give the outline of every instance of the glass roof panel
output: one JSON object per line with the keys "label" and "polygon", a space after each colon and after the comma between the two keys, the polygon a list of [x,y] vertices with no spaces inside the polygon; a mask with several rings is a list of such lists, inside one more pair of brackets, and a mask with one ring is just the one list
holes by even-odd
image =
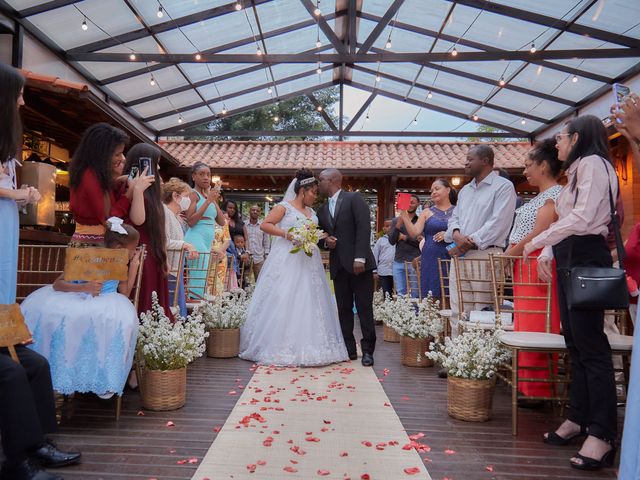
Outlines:
{"label": "glass roof panel", "polygon": [[585,89],[585,85],[580,85],[580,81],[576,83],[568,82],[575,88],[560,93],[558,89],[560,85],[571,79],[571,75],[551,68],[544,67],[539,65],[528,64],[522,72],[515,77],[510,83],[517,86],[558,97],[576,101],[588,94],[589,88]]}
{"label": "glass roof panel", "polygon": [[181,114],[176,113],[149,123],[154,129],[159,130],[175,127],[180,125],[179,121],[180,115],[182,118],[184,123],[186,123],[211,117],[212,113],[210,109],[206,107],[199,107],[199,108],[185,112]]}
{"label": "glass roof panel", "polygon": [[545,118],[550,119],[554,118],[564,112],[568,107],[565,105],[560,104],[546,100],[541,100],[535,108],[529,112],[533,115]]}
{"label": "glass roof panel", "polygon": [[260,69],[260,70],[242,75],[233,77],[222,81],[216,82],[216,86],[211,84],[198,88],[207,99],[218,97],[218,90],[221,95],[227,95],[246,90],[246,89],[262,85],[265,85],[264,90],[268,90],[266,85],[271,84],[271,78],[268,73],[268,69]]}
{"label": "glass roof panel", "polygon": [[[381,63],[380,66],[380,71],[394,76],[403,78],[407,80],[413,81],[416,76],[420,70],[420,65],[411,63]],[[377,68],[373,65],[367,65],[367,69],[368,68],[373,70]]]}
{"label": "glass roof panel", "polygon": [[172,112],[174,109],[196,104],[203,101],[193,89],[187,91],[175,94],[170,96],[136,105],[132,108],[143,117],[147,117],[166,112]]}
{"label": "glass roof panel", "polygon": [[332,75],[330,71],[326,71],[319,75],[316,74],[311,76],[282,84],[278,86],[278,93],[282,96],[298,91],[314,87],[324,83],[330,82],[332,78]]}
{"label": "glass roof panel", "polygon": [[311,26],[303,29],[296,30],[288,33],[265,39],[268,53],[296,53],[306,51],[310,51],[316,49],[316,43],[319,33],[319,40],[323,46],[329,46],[329,41],[323,33],[315,26]]}
{"label": "glass roof panel", "polygon": [[272,99],[271,95],[269,95],[265,89],[261,89],[261,90],[243,95],[235,97],[231,99],[225,101],[226,108],[230,111],[230,114],[233,114],[233,110],[237,110],[237,109]]}
{"label": "glass roof panel", "polygon": [[491,0],[495,3],[537,13],[555,18],[563,18],[572,12],[576,10],[579,5],[583,4],[589,0],[568,1],[570,0],[556,1],[543,1],[533,2],[530,0]]}
{"label": "glass roof panel", "polygon": [[[508,89],[500,88],[490,101],[490,103],[524,113],[527,113],[537,106],[540,101],[539,97],[532,96]],[[560,104],[557,104],[562,109],[567,107]]]}
{"label": "glass roof panel", "polygon": [[[405,0],[397,13],[397,21],[403,23],[408,23],[418,27],[438,32],[442,23],[452,3],[444,0],[434,0],[427,2],[423,0]],[[362,6],[362,11],[380,17],[384,16],[392,2],[391,0],[366,0]],[[365,33],[359,30],[358,39],[360,43],[364,42],[369,32]],[[382,35],[386,40],[391,27],[389,26],[383,31]]]}
{"label": "glass roof panel", "polygon": [[108,88],[125,102],[149,95],[155,94],[161,91],[167,90],[181,86],[187,85],[187,82],[179,72],[175,66],[153,72],[153,75],[156,83],[153,87],[150,83],[151,74],[147,75],[142,75],[110,84]]}
{"label": "glass roof panel", "polygon": [[424,68],[419,79],[419,83],[426,86],[429,86],[454,93],[482,100],[494,90],[495,86],[491,84],[476,81],[468,79],[455,75],[429,68]]}
{"label": "glass roof panel", "polygon": [[[78,62],[79,65],[85,68],[97,79],[104,79],[113,76],[123,74],[137,70],[141,67],[139,63],[131,62]],[[150,63],[149,66],[155,65],[155,63]]]}
{"label": "glass roof panel", "polygon": [[[132,3],[144,19],[147,24],[153,25],[165,22],[195,13],[201,12],[230,3],[230,0],[195,0],[191,1],[179,0],[162,0],[162,6],[164,10],[164,14],[162,18],[158,17],[158,3],[146,0],[133,0]],[[228,17],[233,14],[228,14],[223,17]]]}
{"label": "glass roof panel", "polygon": [[[263,32],[267,32],[306,20],[310,20],[313,18],[299,0],[279,0],[261,4],[256,7],[259,21]],[[320,4],[321,12],[323,9],[325,14],[335,12],[335,2],[323,1]],[[249,16],[253,25],[254,30],[258,35],[258,29],[255,22],[255,18],[252,10]]]}
{"label": "glass roof panel", "polygon": [[[163,53],[162,49],[152,37],[148,36],[136,40],[104,49],[98,51],[102,53],[129,53],[132,51],[138,53]],[[138,61],[138,66],[144,65],[139,62]]]}
{"label": "glass roof panel", "polygon": [[15,9],[19,11],[22,10],[32,7],[36,6],[42,3],[42,1],[40,0],[7,0],[7,3],[13,7]]}
{"label": "glass roof panel", "polygon": [[[103,0],[86,0],[75,5],[70,5],[33,16],[29,16],[29,21],[64,50],[71,49],[92,42],[106,39],[110,36],[119,35],[142,27],[129,8],[120,0],[107,2]],[[81,26],[86,15],[87,19],[87,31],[82,30]],[[96,22],[99,28],[91,22]],[[100,29],[104,30],[107,34],[103,33]]]}
{"label": "glass roof panel", "polygon": [[231,63],[224,64],[220,63],[213,64],[191,63],[179,64],[182,69],[192,82],[197,82],[215,77],[218,77],[232,72],[236,72],[254,66],[253,64]]}
{"label": "glass roof panel", "polygon": [[[627,0],[600,0],[590,8],[576,23],[596,28],[637,38],[640,38],[640,28],[638,28],[638,22],[640,18],[640,3]],[[624,16],[619,13],[624,11]]]}
{"label": "glass roof panel", "polygon": [[482,123],[482,120],[485,120],[502,125],[506,128],[511,128],[526,131],[532,131],[543,124],[530,120],[526,120],[524,125],[521,124],[522,118],[517,116],[497,111],[485,106],[480,108],[476,113],[479,117],[479,122]]}
{"label": "glass roof panel", "polygon": [[477,107],[477,105],[442,95],[435,95],[430,99],[425,100],[427,92],[421,89],[414,88],[409,96],[409,98],[423,102],[428,105],[432,105],[450,110],[463,115],[470,115]]}

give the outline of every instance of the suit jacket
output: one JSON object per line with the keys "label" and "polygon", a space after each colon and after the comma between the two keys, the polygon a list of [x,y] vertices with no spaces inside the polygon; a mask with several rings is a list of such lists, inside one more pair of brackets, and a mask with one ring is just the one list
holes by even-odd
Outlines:
{"label": "suit jacket", "polygon": [[[341,268],[352,274],[354,258],[365,258],[365,270],[372,270],[376,268],[374,257],[370,245],[371,228],[369,208],[362,196],[356,192],[341,191],[336,202],[334,218],[330,216],[328,202],[324,203],[318,213],[319,225],[328,234],[337,238],[336,248],[330,251],[330,273],[333,280]],[[321,241],[322,246],[325,241]]]}

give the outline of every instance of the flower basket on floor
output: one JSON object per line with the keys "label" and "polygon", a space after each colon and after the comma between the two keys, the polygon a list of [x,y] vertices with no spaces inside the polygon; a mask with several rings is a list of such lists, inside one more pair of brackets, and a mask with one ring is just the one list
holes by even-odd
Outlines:
{"label": "flower basket on floor", "polygon": [[405,296],[399,296],[390,311],[388,323],[397,333],[400,337],[401,351],[401,360],[403,365],[415,367],[429,367],[433,365],[433,361],[426,356],[432,338],[438,336],[444,327],[439,311],[438,302],[429,295],[421,301]]}
{"label": "flower basket on floor", "polygon": [[194,312],[201,316],[207,328],[209,335],[207,342],[207,356],[215,358],[228,358],[235,357],[239,354],[240,329],[246,319],[250,295],[243,290],[236,289],[217,296],[208,298],[207,301],[197,306]]}
{"label": "flower basket on floor", "polygon": [[443,366],[448,371],[448,413],[451,417],[465,421],[482,422],[489,420],[491,416],[493,394],[495,382],[495,371],[503,363],[509,360],[511,353],[499,344],[500,328],[493,331],[483,330],[478,326],[472,326],[459,335],[455,339],[445,338],[443,343],[432,343],[427,356]]}
{"label": "flower basket on floor", "polygon": [[205,326],[199,315],[193,314],[184,319],[177,314],[174,324],[170,322],[163,309],[159,304],[155,291],[152,297],[152,310],[141,314],[141,322],[138,334],[136,368],[144,408],[161,411],[181,408],[186,402],[186,366],[205,352],[205,340],[208,335],[205,331]]}
{"label": "flower basket on floor", "polygon": [[400,335],[391,327],[384,323],[383,328],[383,340],[387,342],[394,343],[399,343],[400,341]]}

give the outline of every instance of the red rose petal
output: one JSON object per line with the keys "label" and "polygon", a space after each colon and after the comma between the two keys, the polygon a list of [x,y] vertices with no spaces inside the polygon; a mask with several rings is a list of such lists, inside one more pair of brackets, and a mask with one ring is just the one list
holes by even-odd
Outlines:
{"label": "red rose petal", "polygon": [[145,413],[141,410],[140,409],[137,413],[137,416],[145,416]]}
{"label": "red rose petal", "polygon": [[362,441],[361,444],[367,447],[372,447],[373,444],[369,441]]}
{"label": "red rose petal", "polygon": [[417,467],[407,467],[409,468],[405,468],[404,471],[407,475],[414,475],[420,473],[420,469]]}
{"label": "red rose petal", "polygon": [[331,421],[327,420],[323,420],[324,423],[327,424],[331,424]]}
{"label": "red rose petal", "polygon": [[445,454],[450,455],[457,453],[456,452],[455,450],[447,449],[444,452]]}
{"label": "red rose petal", "polygon": [[487,471],[492,472],[494,471],[494,469],[492,465],[487,465],[485,468]]}
{"label": "red rose petal", "polygon": [[256,471],[257,465],[255,464],[249,464],[246,466],[247,470],[251,473],[254,473]]}
{"label": "red rose petal", "polygon": [[360,480],[370,480],[370,475],[367,473],[363,474],[362,474],[360,478],[362,479]]}
{"label": "red rose petal", "polygon": [[309,442],[320,442],[320,439],[316,437],[306,437],[305,440]]}
{"label": "red rose petal", "polygon": [[346,457],[348,456],[348,452],[344,451],[340,453],[340,457]]}
{"label": "red rose petal", "polygon": [[324,470],[318,470],[317,473],[320,476],[325,476],[330,475],[330,471]]}
{"label": "red rose petal", "polygon": [[194,464],[198,463],[198,459],[196,457],[192,457],[188,459],[188,463],[190,464]]}
{"label": "red rose petal", "polygon": [[282,469],[285,471],[291,473],[296,473],[298,470],[296,468],[289,466],[287,466]]}
{"label": "red rose petal", "polygon": [[169,420],[166,424],[166,427],[173,427],[175,426],[174,422],[170,421]]}

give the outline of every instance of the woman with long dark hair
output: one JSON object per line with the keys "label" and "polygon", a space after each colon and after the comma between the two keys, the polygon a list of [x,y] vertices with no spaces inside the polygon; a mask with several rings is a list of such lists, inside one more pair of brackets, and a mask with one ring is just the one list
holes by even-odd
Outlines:
{"label": "woman with long dark hair", "polygon": [[19,223],[17,203],[35,203],[40,199],[40,195],[36,188],[30,187],[17,189],[16,166],[20,165],[16,158],[22,144],[22,125],[18,109],[24,104],[23,95],[24,79],[15,68],[0,63],[0,217],[3,223],[2,232],[0,238],[0,304],[15,304],[17,276],[18,242],[19,230]]}
{"label": "woman with long dark hair", "polygon": [[[145,143],[138,143],[128,151],[124,168],[124,174],[128,175],[135,166],[140,175],[150,177],[154,179],[149,187],[144,192],[143,212],[131,212],[129,220],[138,231],[140,235],[140,243],[147,246],[147,253],[143,266],[143,272],[138,307],[139,314],[152,309],[152,292],[156,292],[158,296],[158,302],[164,309],[166,314],[171,317],[169,294],[168,289],[168,275],[165,224],[165,214],[162,199],[159,169],[160,150],[156,147]],[[140,161],[145,158],[145,162]],[[146,166],[142,164],[146,162]]]}
{"label": "woman with long dark hair", "polygon": [[200,259],[188,262],[188,266],[193,269],[189,272],[189,289],[191,298],[200,300],[204,298],[207,272],[202,269],[207,266],[210,260],[212,244],[214,239],[216,223],[222,227],[226,224],[219,205],[220,195],[220,188],[211,186],[212,180],[210,167],[202,162],[196,162],[191,169],[191,185],[194,191],[190,195],[191,203],[186,212],[187,222],[190,228],[185,235],[185,240],[196,248],[200,254]]}
{"label": "woman with long dark hair", "polygon": [[106,227],[106,220],[111,217],[126,218],[130,215],[140,217],[140,210],[144,211],[143,193],[153,181],[153,177],[144,177],[140,175],[131,180],[123,176],[124,150],[130,139],[124,131],[105,123],[97,123],[86,129],[73,155],[69,168],[70,196],[70,210],[74,216],[76,228],[70,244],[77,246],[97,246],[103,244]]}
{"label": "woman with long dark hair", "polygon": [[556,200],[557,221],[525,245],[524,257],[543,247],[538,260],[538,275],[543,280],[551,279],[552,259],[556,260],[558,302],[563,333],[571,359],[570,403],[567,418],[556,431],[545,434],[543,441],[551,445],[564,445],[580,435],[588,435],[580,450],[570,461],[572,467],[584,470],[596,470],[613,464],[616,452],[617,418],[616,390],[610,343],[604,331],[604,309],[569,309],[567,296],[570,286],[569,270],[574,267],[612,267],[612,257],[606,241],[611,221],[610,192],[615,200],[619,192],[617,176],[609,155],[607,132],[601,120],[593,115],[576,117],[555,136],[559,160],[563,161],[568,181]]}
{"label": "woman with long dark hair", "polygon": [[237,235],[242,235],[246,240],[248,237],[248,233],[240,211],[236,202],[232,200],[225,200],[222,204],[221,209],[226,212],[229,218],[228,223],[229,227],[230,235],[232,239]]}
{"label": "woman with long dark hair", "polygon": [[447,229],[447,225],[457,201],[457,192],[446,179],[438,178],[431,183],[431,199],[434,203],[430,208],[423,210],[417,221],[413,224],[409,215],[405,210],[402,214],[404,224],[410,236],[415,238],[420,235],[424,236],[425,241],[421,254],[421,293],[424,298],[430,292],[435,299],[441,298],[441,289],[439,275],[438,259],[448,259],[449,257],[444,240],[444,234]]}

